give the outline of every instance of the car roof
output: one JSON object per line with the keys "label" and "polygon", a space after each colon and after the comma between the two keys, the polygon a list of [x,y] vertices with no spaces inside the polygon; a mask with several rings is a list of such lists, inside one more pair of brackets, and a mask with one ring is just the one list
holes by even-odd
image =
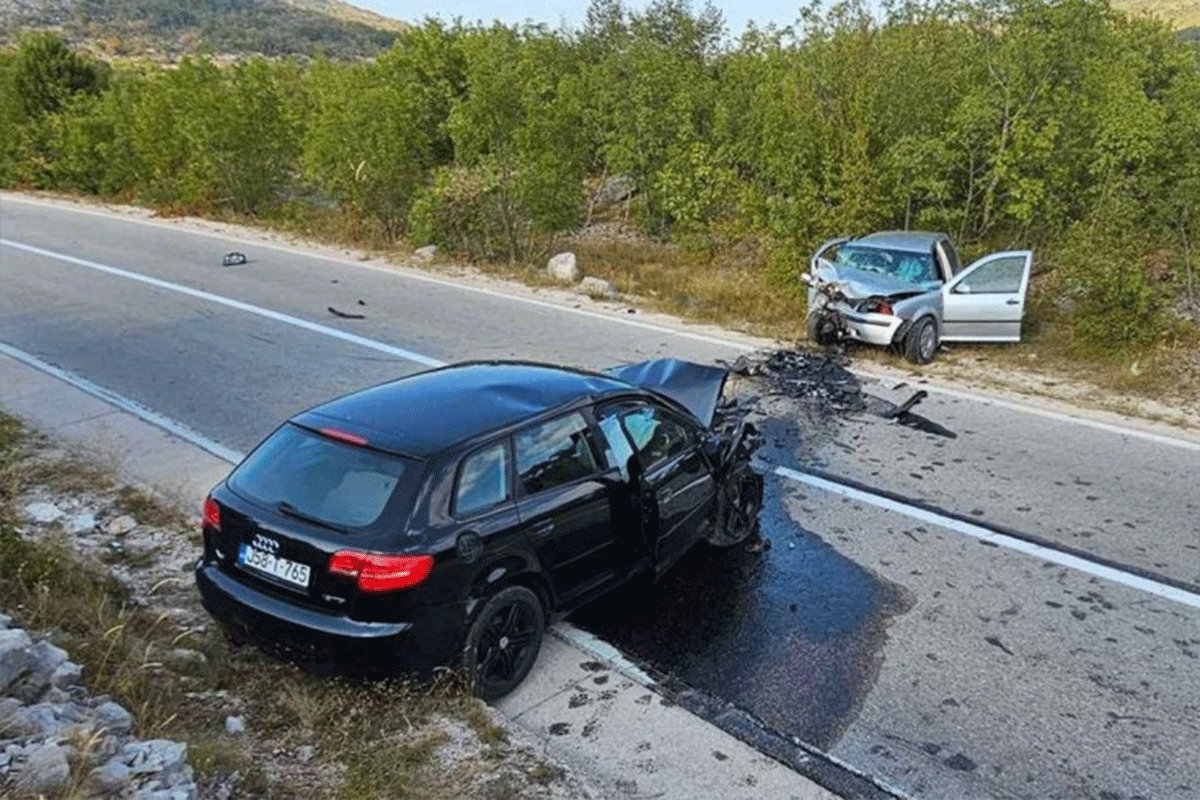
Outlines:
{"label": "car roof", "polygon": [[860,244],[882,248],[925,253],[929,253],[935,243],[948,238],[945,234],[933,232],[917,231],[886,231],[874,233],[852,240],[851,244]]}
{"label": "car roof", "polygon": [[459,444],[586,399],[638,391],[630,383],[608,376],[546,364],[495,361],[458,364],[408,376],[324,403],[294,417],[291,421],[312,428],[332,427],[366,437],[371,446],[424,459]]}

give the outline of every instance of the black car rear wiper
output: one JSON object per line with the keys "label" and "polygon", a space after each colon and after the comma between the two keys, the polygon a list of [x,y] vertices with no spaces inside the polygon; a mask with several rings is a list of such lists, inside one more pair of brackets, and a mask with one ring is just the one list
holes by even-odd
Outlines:
{"label": "black car rear wiper", "polygon": [[277,510],[284,514],[309,523],[332,530],[345,533],[343,528],[329,521],[313,516],[301,511],[287,501],[281,501],[276,505]]}

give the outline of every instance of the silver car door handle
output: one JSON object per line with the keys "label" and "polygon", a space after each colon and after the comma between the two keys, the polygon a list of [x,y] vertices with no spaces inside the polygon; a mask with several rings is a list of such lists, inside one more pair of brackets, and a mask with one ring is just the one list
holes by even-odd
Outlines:
{"label": "silver car door handle", "polygon": [[546,536],[553,532],[556,524],[551,520],[547,521],[544,521],[533,526],[532,533],[536,536]]}

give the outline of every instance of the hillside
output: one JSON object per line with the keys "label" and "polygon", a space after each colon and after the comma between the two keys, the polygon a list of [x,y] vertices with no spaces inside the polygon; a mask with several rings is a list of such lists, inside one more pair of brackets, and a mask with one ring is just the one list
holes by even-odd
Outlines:
{"label": "hillside", "polygon": [[1113,0],[1113,6],[1136,14],[1148,14],[1158,17],[1172,25],[1177,30],[1200,27],[1200,3],[1196,0]]}
{"label": "hillside", "polygon": [[72,44],[86,47],[105,57],[148,56],[170,61],[199,50],[224,55],[313,56],[322,53],[339,60],[368,57],[387,47],[403,24],[335,0],[193,0],[185,4],[169,0],[0,0],[0,42],[13,42],[23,29],[55,29]]}

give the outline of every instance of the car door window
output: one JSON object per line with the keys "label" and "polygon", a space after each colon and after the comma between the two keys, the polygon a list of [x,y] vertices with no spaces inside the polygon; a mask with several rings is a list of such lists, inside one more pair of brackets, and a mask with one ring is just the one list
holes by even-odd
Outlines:
{"label": "car door window", "polygon": [[598,471],[588,424],[582,415],[575,412],[529,428],[516,434],[514,440],[518,478],[525,494],[532,494],[594,474]]}
{"label": "car door window", "polygon": [[1016,255],[1009,257],[1001,257],[983,264],[962,279],[956,288],[957,292],[975,294],[1014,294],[1020,292],[1025,270],[1026,260],[1023,256]]}
{"label": "car door window", "polygon": [[460,468],[453,512],[458,516],[467,516],[486,510],[510,499],[508,449],[506,443],[501,442],[478,451],[467,457]]}
{"label": "car door window", "polygon": [[602,415],[599,421],[600,432],[603,438],[605,463],[611,468],[618,468],[624,477],[628,478],[628,466],[634,452],[617,415],[610,410],[608,415]]}
{"label": "car door window", "polygon": [[643,468],[649,469],[685,451],[692,443],[690,432],[686,426],[655,406],[646,405],[622,414],[621,421],[635,450],[638,454]]}

